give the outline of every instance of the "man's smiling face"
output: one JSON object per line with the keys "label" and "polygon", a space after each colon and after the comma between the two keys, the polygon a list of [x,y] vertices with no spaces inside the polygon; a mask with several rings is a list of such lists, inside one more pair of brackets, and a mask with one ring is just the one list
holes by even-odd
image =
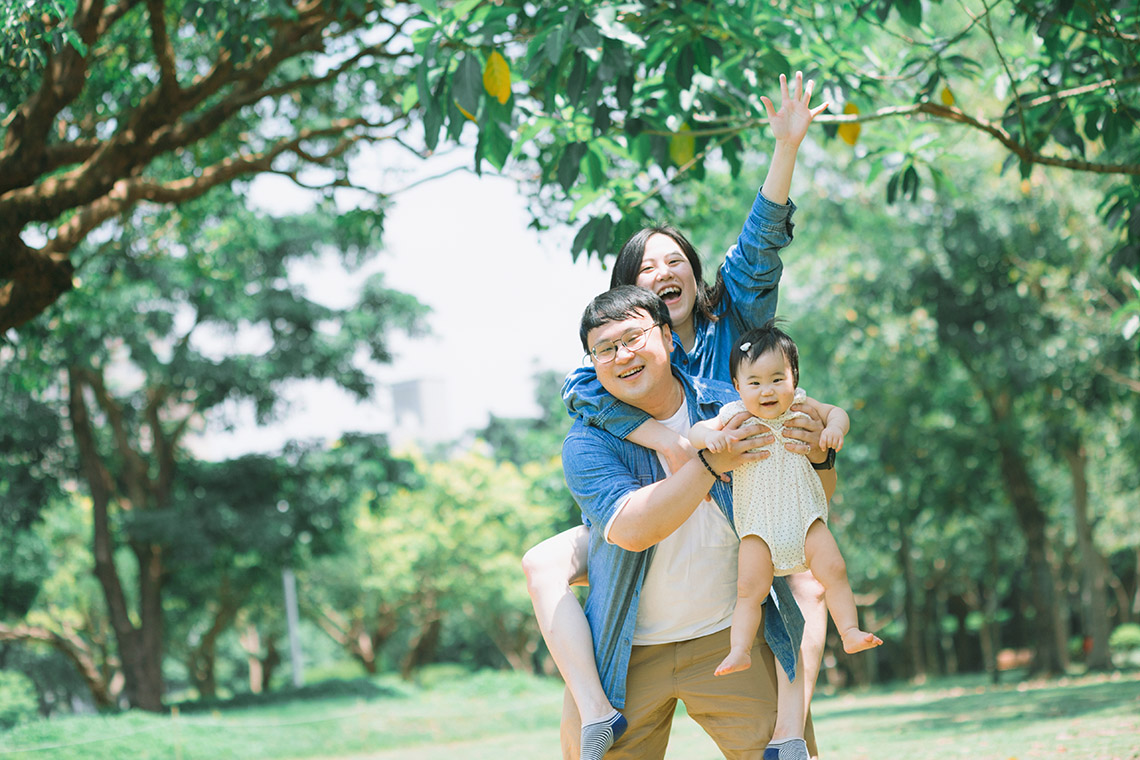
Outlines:
{"label": "man's smiling face", "polygon": [[[672,389],[672,373],[670,365],[670,353],[672,349],[672,337],[669,327],[665,325],[655,326],[652,316],[638,308],[632,317],[619,321],[610,322],[589,331],[586,344],[592,349],[616,344],[616,354],[612,361],[602,362],[592,358],[598,379],[606,390],[616,398],[637,408],[653,413],[653,409],[661,403],[659,396],[668,395]],[[632,350],[622,345],[621,340],[640,330],[647,330],[643,345]]]}

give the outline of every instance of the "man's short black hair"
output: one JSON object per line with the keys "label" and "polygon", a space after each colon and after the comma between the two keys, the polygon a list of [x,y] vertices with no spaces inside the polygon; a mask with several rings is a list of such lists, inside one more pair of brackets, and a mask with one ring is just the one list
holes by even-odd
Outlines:
{"label": "man's short black hair", "polygon": [[604,292],[593,299],[583,313],[580,324],[580,337],[584,351],[589,352],[588,335],[591,330],[609,323],[621,321],[636,316],[636,312],[642,311],[648,314],[655,323],[672,326],[667,306],[659,296],[647,289],[636,286],[622,285]]}
{"label": "man's short black hair", "polygon": [[730,355],[730,376],[735,380],[737,371],[742,361],[753,362],[768,351],[777,350],[782,353],[792,371],[795,388],[799,383],[798,348],[793,339],[776,325],[780,321],[774,318],[758,328],[751,329],[741,336]]}

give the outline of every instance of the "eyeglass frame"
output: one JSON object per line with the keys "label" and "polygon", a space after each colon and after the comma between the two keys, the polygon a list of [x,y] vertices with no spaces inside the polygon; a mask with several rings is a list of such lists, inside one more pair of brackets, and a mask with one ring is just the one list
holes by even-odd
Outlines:
{"label": "eyeglass frame", "polygon": [[[597,346],[588,349],[583,359],[588,359],[592,357],[595,362],[599,364],[607,364],[616,361],[618,348],[623,347],[630,352],[633,353],[644,348],[644,344],[652,330],[665,324],[664,322],[655,322],[651,326],[643,328],[632,328],[617,340],[607,341],[612,344],[615,350],[611,359],[602,359],[598,357],[596,352]],[[636,329],[642,330],[639,335],[631,341],[627,341],[625,335]],[[642,344],[635,348],[628,344],[637,340],[642,340]]]}

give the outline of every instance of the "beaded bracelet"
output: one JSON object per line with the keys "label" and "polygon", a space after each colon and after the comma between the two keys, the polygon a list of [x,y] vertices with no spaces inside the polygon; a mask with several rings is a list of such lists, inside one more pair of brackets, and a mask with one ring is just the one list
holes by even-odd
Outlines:
{"label": "beaded bracelet", "polygon": [[699,459],[709,473],[713,475],[713,477],[719,480],[721,476],[712,468],[705,458],[704,454],[707,449],[701,449],[696,453]]}

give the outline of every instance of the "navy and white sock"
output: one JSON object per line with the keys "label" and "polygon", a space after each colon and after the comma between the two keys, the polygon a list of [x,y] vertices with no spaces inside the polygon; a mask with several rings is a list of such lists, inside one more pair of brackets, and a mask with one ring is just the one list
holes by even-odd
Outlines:
{"label": "navy and white sock", "polygon": [[609,749],[625,731],[628,725],[623,715],[615,709],[611,714],[600,720],[583,725],[581,731],[581,741],[580,756],[581,760],[601,760]]}
{"label": "navy and white sock", "polygon": [[770,742],[763,753],[763,760],[810,760],[805,740],[801,738],[791,738],[774,742]]}

